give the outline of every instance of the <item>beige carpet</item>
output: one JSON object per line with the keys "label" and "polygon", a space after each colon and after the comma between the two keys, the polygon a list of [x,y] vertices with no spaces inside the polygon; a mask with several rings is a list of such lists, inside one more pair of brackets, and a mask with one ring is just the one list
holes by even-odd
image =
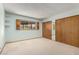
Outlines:
{"label": "beige carpet", "polygon": [[5,55],[58,55],[61,54],[59,55],[66,54],[79,54],[79,48],[68,45],[61,43],[53,41],[48,39],[42,38],[36,38],[38,39],[34,39],[22,41],[11,43],[6,44],[6,45],[3,50],[2,54]]}

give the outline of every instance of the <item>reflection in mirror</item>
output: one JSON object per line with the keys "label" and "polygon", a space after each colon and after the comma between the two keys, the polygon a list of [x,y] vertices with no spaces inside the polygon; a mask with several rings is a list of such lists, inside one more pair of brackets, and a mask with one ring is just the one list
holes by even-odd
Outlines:
{"label": "reflection in mirror", "polygon": [[23,20],[16,19],[16,30],[38,30],[39,28],[39,22],[35,22]]}

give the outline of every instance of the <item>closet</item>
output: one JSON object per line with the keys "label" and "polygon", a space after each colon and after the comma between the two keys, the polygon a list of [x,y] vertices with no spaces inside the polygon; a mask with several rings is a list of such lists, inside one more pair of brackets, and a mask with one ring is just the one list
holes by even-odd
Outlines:
{"label": "closet", "polygon": [[47,38],[48,39],[52,39],[52,22],[50,21],[46,22],[43,22],[42,27],[42,33],[43,37]]}
{"label": "closet", "polygon": [[68,44],[74,46],[79,47],[79,15],[75,15],[77,16],[72,16],[60,19],[56,20],[56,41]]}

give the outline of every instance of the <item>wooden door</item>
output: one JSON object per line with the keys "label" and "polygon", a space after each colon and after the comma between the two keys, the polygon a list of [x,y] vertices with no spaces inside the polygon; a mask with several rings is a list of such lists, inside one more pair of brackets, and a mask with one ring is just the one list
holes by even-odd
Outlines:
{"label": "wooden door", "polygon": [[58,41],[68,44],[79,47],[79,16],[73,16],[65,18],[64,18],[56,21],[56,41]]}
{"label": "wooden door", "polygon": [[45,21],[42,25],[42,33],[43,37],[50,39],[52,39],[52,22],[50,21],[46,22]]}

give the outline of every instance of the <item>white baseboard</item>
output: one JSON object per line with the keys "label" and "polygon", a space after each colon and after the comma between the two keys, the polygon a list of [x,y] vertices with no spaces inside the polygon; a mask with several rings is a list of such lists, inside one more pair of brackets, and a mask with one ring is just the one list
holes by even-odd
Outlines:
{"label": "white baseboard", "polygon": [[0,48],[0,56],[1,54],[6,44],[6,42],[3,47],[3,48]]}
{"label": "white baseboard", "polygon": [[36,37],[34,38],[25,39],[21,39],[14,41],[8,41],[5,43],[10,43],[17,42],[21,41],[28,40],[39,38],[43,38],[41,37]]}

